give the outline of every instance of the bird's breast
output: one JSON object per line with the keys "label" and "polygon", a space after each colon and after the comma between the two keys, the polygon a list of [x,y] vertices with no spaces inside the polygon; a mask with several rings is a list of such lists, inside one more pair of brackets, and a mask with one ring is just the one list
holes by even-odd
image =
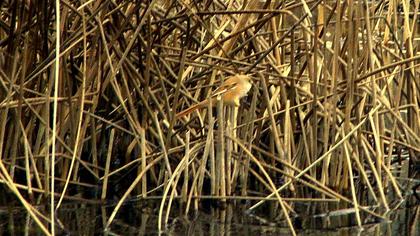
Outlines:
{"label": "bird's breast", "polygon": [[239,98],[241,98],[247,95],[247,94],[251,88],[252,85],[249,83],[246,83],[242,84],[242,86],[238,86],[237,91],[238,89],[237,93]]}

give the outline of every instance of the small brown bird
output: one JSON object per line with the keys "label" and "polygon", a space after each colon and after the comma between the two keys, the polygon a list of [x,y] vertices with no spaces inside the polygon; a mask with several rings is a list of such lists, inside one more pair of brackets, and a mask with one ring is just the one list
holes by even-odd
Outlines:
{"label": "small brown bird", "polygon": [[198,109],[204,108],[208,106],[209,99],[211,99],[213,107],[217,104],[217,97],[220,96],[223,101],[223,103],[228,105],[235,106],[239,106],[240,104],[239,102],[242,97],[246,96],[251,88],[252,84],[251,78],[246,75],[234,75],[225,80],[212,94],[210,97],[176,114],[176,118],[180,118]]}

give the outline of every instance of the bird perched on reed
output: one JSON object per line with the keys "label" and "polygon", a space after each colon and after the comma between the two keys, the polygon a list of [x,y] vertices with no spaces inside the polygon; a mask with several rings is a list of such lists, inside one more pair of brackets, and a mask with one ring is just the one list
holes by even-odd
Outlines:
{"label": "bird perched on reed", "polygon": [[225,80],[211,95],[210,97],[176,114],[176,118],[180,118],[193,112],[198,109],[207,107],[210,100],[210,98],[213,106],[217,103],[217,97],[220,96],[224,104],[232,106],[239,106],[240,104],[239,102],[242,97],[246,96],[250,89],[252,85],[252,81],[250,77],[246,75],[234,75]]}

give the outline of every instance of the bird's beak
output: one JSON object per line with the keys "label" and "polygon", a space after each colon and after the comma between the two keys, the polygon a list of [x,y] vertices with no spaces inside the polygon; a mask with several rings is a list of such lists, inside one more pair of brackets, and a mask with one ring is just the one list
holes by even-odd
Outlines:
{"label": "bird's beak", "polygon": [[[257,78],[250,77],[250,82],[252,85],[255,85],[255,81],[258,81],[258,79]],[[254,81],[254,80],[256,80]]]}

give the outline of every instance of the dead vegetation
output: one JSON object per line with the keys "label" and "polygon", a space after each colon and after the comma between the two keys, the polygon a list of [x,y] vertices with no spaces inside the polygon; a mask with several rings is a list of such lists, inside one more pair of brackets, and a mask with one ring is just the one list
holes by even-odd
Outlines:
{"label": "dead vegetation", "polygon": [[[412,162],[417,161],[420,144],[419,83],[419,1],[152,1],[147,4],[134,1],[59,1],[45,3],[41,1],[2,1],[0,9],[0,181],[23,205],[46,234],[54,234],[54,210],[64,201],[71,199],[90,199],[105,200],[119,188],[119,201],[106,224],[111,224],[122,203],[129,198],[162,197],[158,227],[163,230],[169,215],[172,201],[178,198],[185,203],[185,212],[199,208],[201,198],[215,198],[222,204],[231,199],[247,199],[255,209],[268,200],[277,200],[283,221],[295,232],[290,216],[294,211],[294,201],[346,202],[355,209],[358,225],[362,226],[366,215],[385,219],[391,203],[404,197],[398,177],[410,177],[408,168],[402,169],[395,162],[407,158]],[[216,109],[202,110],[182,119],[175,119],[176,113],[206,98],[223,79],[234,74],[248,74],[254,78],[254,86],[239,108],[230,108],[217,104]],[[50,211],[42,211],[33,207],[35,203],[51,204]],[[85,197],[84,192],[99,191],[97,197]]]}

